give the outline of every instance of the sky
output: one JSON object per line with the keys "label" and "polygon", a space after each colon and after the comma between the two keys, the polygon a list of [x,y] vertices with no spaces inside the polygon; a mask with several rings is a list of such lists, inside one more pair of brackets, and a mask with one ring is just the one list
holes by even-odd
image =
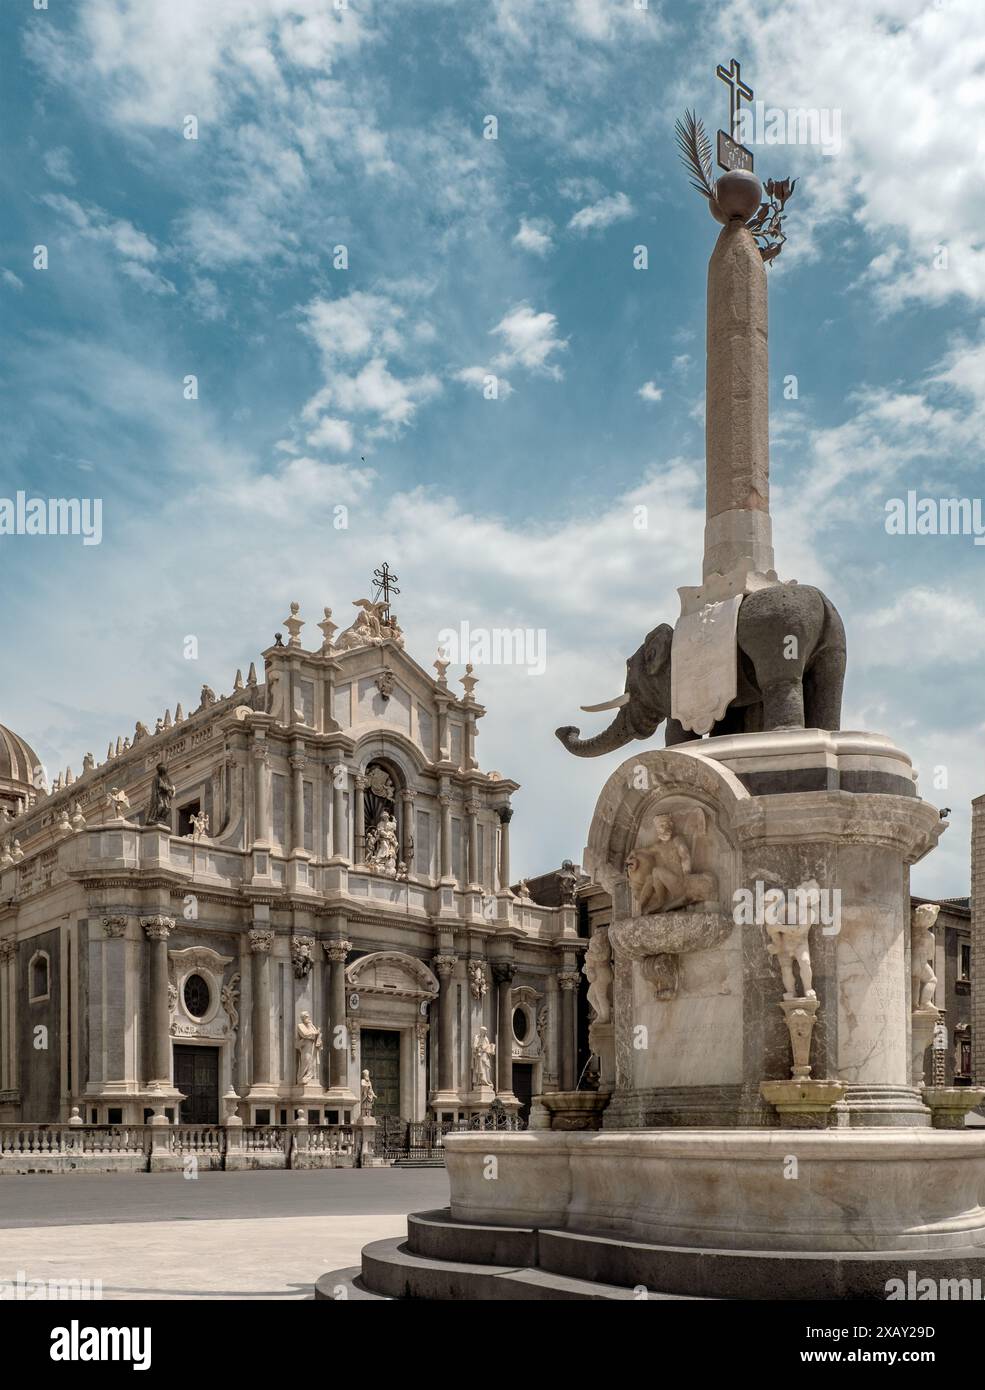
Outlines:
{"label": "sky", "polygon": [[969,800],[985,791],[982,548],[970,535],[887,534],[886,504],[895,497],[981,497],[985,383],[985,33],[978,0],[676,0],[399,0],[6,0],[0,11],[3,146],[0,233],[3,398],[0,494],[102,499],[102,537],[0,535],[0,718],[34,746],[52,776],[176,705],[194,708],[203,682],[225,695],[298,600],[312,634],[326,604],[347,622],[383,559],[399,576],[398,614],[410,653],[428,669],[442,628],[524,628],[544,635],[544,666],[481,665],[478,761],[522,782],[511,829],[513,871],[529,876],[581,855],[596,795],[619,758],[573,760],[552,737],[557,724],[602,725],[577,707],[619,693],[626,659],[652,625],[678,616],[677,588],[701,578],[705,275],[717,228],[676,157],[674,120],[692,106],[712,133],[727,122],[727,94],[714,69],[734,56],[766,109],[815,109],[836,141],[752,143],[761,177],[797,177],[782,256],[770,268],[771,484],[778,573],[825,589],[846,620],[849,665],[842,727],[886,733],[914,759],[924,796],[953,810],[939,849],[913,871],[914,892],[951,897],[968,893]]}

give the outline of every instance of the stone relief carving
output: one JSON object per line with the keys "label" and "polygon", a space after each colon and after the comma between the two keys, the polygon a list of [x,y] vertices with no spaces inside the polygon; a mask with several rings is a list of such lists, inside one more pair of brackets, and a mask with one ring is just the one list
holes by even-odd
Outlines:
{"label": "stone relief carving", "polygon": [[223,986],[220,992],[220,1001],[229,1018],[232,1032],[237,1032],[239,1019],[238,1006],[240,992],[239,987],[241,979],[240,973],[236,973],[231,978],[229,982]]}
{"label": "stone relief carving", "polygon": [[[767,952],[777,958],[780,968],[785,1000],[817,998],[813,983],[809,938],[810,927],[818,922],[820,917],[819,886],[816,880],[810,879],[800,884],[792,895],[786,894],[783,903],[767,909],[766,931],[769,937]],[[799,971],[801,989],[797,992],[794,965]]]}
{"label": "stone relief carving", "polygon": [[377,823],[366,835],[366,864],[376,871],[390,877],[395,877],[397,873],[399,848],[396,819],[390,811],[384,811]]}
{"label": "stone relief carving", "polygon": [[485,1026],[481,1026],[473,1040],[471,1052],[471,1078],[473,1090],[478,1090],[483,1087],[492,1087],[492,1059],[495,1054],[495,1046],[490,1040]]}
{"label": "stone relief carving", "polygon": [[605,1023],[610,1020],[613,976],[610,948],[607,929],[603,927],[593,933],[586,951],[582,969],[589,983],[587,997],[595,1015],[595,1021]]}
{"label": "stone relief carving", "polygon": [[[679,828],[674,814],[658,814],[651,822],[653,844],[645,847],[638,842],[626,861],[626,869],[641,915],[669,912],[714,899],[717,895],[717,882],[713,873],[692,873],[692,847]],[[704,813],[698,808],[689,814],[692,836],[705,833]]]}
{"label": "stone relief carving", "polygon": [[471,996],[477,1001],[481,1001],[485,996],[488,988],[486,976],[481,962],[470,962],[468,967],[469,985]]}
{"label": "stone relief carving", "polygon": [[395,616],[389,612],[389,606],[386,602],[361,599],[352,602],[360,610],[350,627],[339,633],[335,641],[335,651],[343,651],[366,645],[379,645],[388,640],[400,647],[404,645],[403,633]]}
{"label": "stone relief carving", "polygon": [[936,938],[933,929],[941,909],[939,904],[924,903],[914,907],[911,914],[911,976],[913,1009],[927,1009],[934,1008],[938,980],[933,965],[936,949]]}
{"label": "stone relief carving", "polygon": [[309,936],[296,936],[291,939],[291,954],[293,970],[296,979],[305,979],[312,969],[315,944],[314,938]]}
{"label": "stone relief carving", "polygon": [[318,1081],[322,1046],[322,1030],[314,1024],[309,1013],[302,1010],[297,1024],[295,1048],[297,1055],[297,1067],[296,1080],[299,1085]]}

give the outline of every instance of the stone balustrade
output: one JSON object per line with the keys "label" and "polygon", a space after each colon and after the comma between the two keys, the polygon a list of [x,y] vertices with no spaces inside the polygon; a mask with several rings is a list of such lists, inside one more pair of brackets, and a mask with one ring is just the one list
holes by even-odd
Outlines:
{"label": "stone balustrade", "polygon": [[136,1125],[132,1126],[34,1125],[0,1122],[0,1173],[91,1171],[181,1171],[193,1157],[199,1166],[215,1170],[253,1168],[321,1168],[354,1166],[353,1126]]}

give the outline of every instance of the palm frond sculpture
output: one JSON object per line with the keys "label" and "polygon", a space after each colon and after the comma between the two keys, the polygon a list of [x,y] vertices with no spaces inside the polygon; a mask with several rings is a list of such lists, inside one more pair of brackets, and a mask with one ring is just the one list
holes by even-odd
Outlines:
{"label": "palm frond sculpture", "polygon": [[682,160],[692,176],[691,182],[694,187],[711,201],[715,201],[712,155],[712,148],[702,122],[693,111],[686,110],[683,119],[677,119],[675,126],[676,137]]}

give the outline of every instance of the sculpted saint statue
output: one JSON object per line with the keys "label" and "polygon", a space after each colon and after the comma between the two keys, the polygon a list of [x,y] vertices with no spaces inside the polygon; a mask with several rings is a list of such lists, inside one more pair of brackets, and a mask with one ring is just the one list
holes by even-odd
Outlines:
{"label": "sculpted saint statue", "polygon": [[373,1105],[377,1097],[372,1085],[368,1069],[363,1069],[360,1085],[361,1116],[365,1118],[372,1117]]}
{"label": "sculpted saint statue", "polygon": [[158,763],[152,788],[147,820],[147,825],[162,824],[170,827],[172,801],[176,790],[169,778],[166,764]]}
{"label": "sculpted saint statue", "polygon": [[390,875],[395,875],[399,850],[396,819],[390,812],[384,811],[367,840],[369,851],[366,861],[381,872]]}
{"label": "sculpted saint statue", "polygon": [[297,1025],[296,1038],[296,1051],[298,1056],[297,1069],[297,1083],[317,1082],[319,1074],[320,1058],[322,1047],[322,1030],[314,1025],[308,1012],[302,1011]]}
{"label": "sculpted saint statue", "polygon": [[488,1037],[486,1026],[481,1026],[473,1041],[472,1048],[472,1085],[475,1090],[485,1087],[493,1087],[491,1060],[495,1053],[495,1046]]}

